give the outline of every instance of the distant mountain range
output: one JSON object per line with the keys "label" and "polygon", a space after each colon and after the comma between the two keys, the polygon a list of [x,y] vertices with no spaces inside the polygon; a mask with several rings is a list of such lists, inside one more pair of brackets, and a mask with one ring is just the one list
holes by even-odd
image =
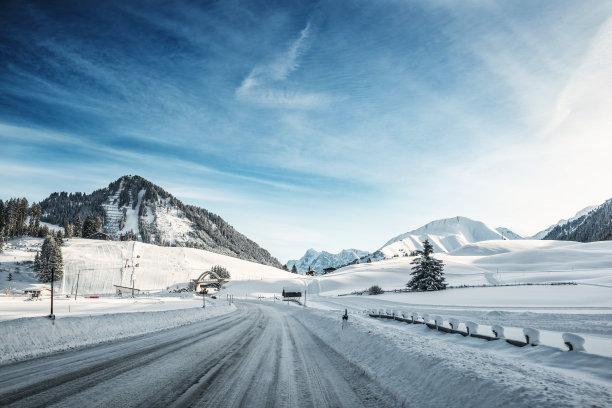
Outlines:
{"label": "distant mountain range", "polygon": [[75,222],[80,215],[82,221],[89,213],[102,220],[102,230],[113,238],[130,237],[139,241],[164,246],[177,246],[198,248],[246,260],[281,268],[281,263],[267,251],[232,227],[219,216],[201,208],[184,204],[160,187],[139,176],[123,176],[109,185],[90,194],[78,193],[54,193],[40,203],[42,214],[42,221],[61,226]]}
{"label": "distant mountain range", "polygon": [[299,273],[305,273],[310,268],[318,274],[321,274],[325,268],[343,266],[352,263],[361,258],[367,256],[370,252],[356,249],[346,249],[336,254],[334,254],[324,251],[319,252],[311,248],[298,260],[290,260],[286,263],[290,271],[294,265],[295,265]]}
{"label": "distant mountain range", "polygon": [[287,262],[290,268],[295,263],[300,272],[307,270],[309,264],[314,269],[318,271],[331,266],[336,267],[353,263],[364,262],[369,258],[373,261],[395,257],[409,255],[422,248],[422,243],[426,238],[433,246],[435,252],[452,252],[465,245],[482,241],[507,239],[512,240],[528,239],[571,240],[585,242],[604,240],[612,240],[612,198],[601,205],[586,207],[567,220],[562,220],[530,237],[523,237],[507,228],[501,227],[493,228],[482,222],[459,216],[451,218],[433,221],[417,229],[399,235],[389,240],[378,250],[372,253],[365,251],[345,250],[335,255],[310,249],[301,259]]}

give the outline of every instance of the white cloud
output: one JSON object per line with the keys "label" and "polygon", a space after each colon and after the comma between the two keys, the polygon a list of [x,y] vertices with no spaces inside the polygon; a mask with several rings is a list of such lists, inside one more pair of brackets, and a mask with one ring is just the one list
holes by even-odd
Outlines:
{"label": "white cloud", "polygon": [[280,107],[302,109],[309,109],[327,106],[334,100],[327,94],[291,89],[285,83],[291,73],[299,69],[301,57],[307,52],[310,46],[311,25],[309,21],[301,31],[299,37],[293,41],[287,49],[279,55],[269,61],[256,65],[236,90],[236,97],[241,100],[270,107]]}

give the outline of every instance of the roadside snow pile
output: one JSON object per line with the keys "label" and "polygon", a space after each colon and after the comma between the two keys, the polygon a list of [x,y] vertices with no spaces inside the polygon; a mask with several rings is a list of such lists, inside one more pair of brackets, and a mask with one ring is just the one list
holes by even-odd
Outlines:
{"label": "roadside snow pile", "polygon": [[540,331],[536,329],[530,328],[524,328],[523,331],[527,343],[532,345],[536,345],[540,344]]}
{"label": "roadside snow pile", "polygon": [[571,349],[569,350],[578,351],[586,351],[584,347],[585,339],[582,337],[572,333],[563,333],[562,336],[564,343]]}
{"label": "roadside snow pile", "polygon": [[217,305],[207,302],[207,308],[197,308],[151,312],[122,313],[93,316],[65,317],[52,321],[45,317],[14,319],[0,323],[0,331],[2,338],[0,345],[0,364],[34,357],[53,352],[61,351],[135,336],[185,325],[204,320],[234,311],[235,305]]}

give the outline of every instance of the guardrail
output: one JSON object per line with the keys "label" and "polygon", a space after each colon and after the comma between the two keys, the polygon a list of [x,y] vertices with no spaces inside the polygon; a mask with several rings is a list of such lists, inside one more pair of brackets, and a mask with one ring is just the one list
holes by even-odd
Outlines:
{"label": "guardrail", "polygon": [[[445,325],[445,320],[442,316],[425,314],[421,315],[417,312],[402,312],[379,309],[380,310],[369,310],[366,312],[370,317],[394,320],[409,324],[419,324],[424,325],[430,329],[451,334],[458,334],[464,337],[472,337],[482,339],[489,341],[503,340],[507,343],[519,347],[524,347],[528,345],[537,346],[540,342],[540,334],[539,330],[531,328],[524,328],[523,333],[526,341],[504,338],[504,328],[498,324],[491,327],[492,335],[478,333],[479,324],[469,321],[462,322],[466,330],[459,330],[460,322],[456,319],[447,319],[448,326]],[[584,351],[584,338],[572,333],[562,333],[563,343],[568,347],[569,351]]]}

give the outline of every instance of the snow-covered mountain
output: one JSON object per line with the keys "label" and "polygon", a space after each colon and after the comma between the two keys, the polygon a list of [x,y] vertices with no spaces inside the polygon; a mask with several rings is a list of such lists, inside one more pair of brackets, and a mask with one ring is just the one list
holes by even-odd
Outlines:
{"label": "snow-covered mountain", "polygon": [[97,190],[90,194],[61,192],[52,194],[40,203],[42,211],[42,220],[52,224],[63,226],[67,223],[75,223],[78,216],[82,220],[89,214],[100,218],[103,231],[116,240],[126,236],[141,242],[160,245],[197,248],[277,267],[281,266],[280,262],[257,244],[237,231],[219,216],[201,208],[184,204],[160,187],[139,176],[123,176],[105,188]]}
{"label": "snow-covered mountain", "polygon": [[311,248],[298,260],[290,260],[287,262],[287,266],[290,270],[295,265],[299,273],[305,273],[309,267],[314,270],[319,274],[321,274],[325,268],[343,266],[351,263],[363,257],[367,256],[370,252],[356,249],[345,249],[336,254],[334,254],[324,251],[319,252]]}
{"label": "snow-covered mountain", "polygon": [[531,239],[543,239],[554,229],[559,226],[566,225],[564,224],[570,223],[586,215],[592,211],[598,208],[599,206],[592,205],[585,208],[579,211],[572,217],[568,219],[564,219],[560,220],[556,223],[528,238]]}
{"label": "snow-covered mountain", "polygon": [[457,216],[452,218],[444,219],[431,222],[419,228],[400,235],[393,238],[383,245],[380,251],[387,257],[402,256],[410,253],[416,250],[422,249],[422,242],[427,239],[433,246],[435,252],[449,252],[457,249],[464,245],[476,242],[491,240],[501,240],[503,235],[503,239],[522,239],[521,236],[505,228],[493,228],[482,222],[473,220],[466,217]]}
{"label": "snow-covered mountain", "polygon": [[607,240],[612,240],[612,198],[600,205],[588,207],[582,210],[569,220],[559,223],[550,229],[543,239],[550,240],[565,240],[585,242],[589,242]]}

